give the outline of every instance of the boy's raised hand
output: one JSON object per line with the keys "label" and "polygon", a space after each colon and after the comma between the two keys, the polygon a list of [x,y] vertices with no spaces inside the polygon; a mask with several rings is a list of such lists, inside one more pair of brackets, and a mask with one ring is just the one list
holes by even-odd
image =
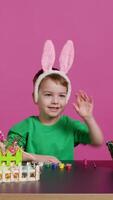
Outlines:
{"label": "boy's raised hand", "polygon": [[92,98],[87,95],[84,91],[79,91],[76,95],[76,101],[77,102],[73,103],[73,105],[77,113],[84,119],[88,117],[88,118],[91,117],[92,117],[93,107],[93,102]]}

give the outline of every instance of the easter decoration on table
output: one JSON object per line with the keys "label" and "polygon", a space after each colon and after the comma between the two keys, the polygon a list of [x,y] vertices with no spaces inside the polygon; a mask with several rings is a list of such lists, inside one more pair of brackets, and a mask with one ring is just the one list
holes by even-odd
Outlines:
{"label": "easter decoration on table", "polygon": [[12,182],[29,181],[38,181],[40,178],[40,165],[37,163],[36,165],[35,163],[33,164],[29,162],[27,162],[23,164],[22,162],[22,158],[23,150],[22,148],[18,146],[18,143],[21,138],[21,137],[16,138],[12,143],[12,144],[6,140],[5,139],[4,135],[2,131],[0,131],[0,182]]}

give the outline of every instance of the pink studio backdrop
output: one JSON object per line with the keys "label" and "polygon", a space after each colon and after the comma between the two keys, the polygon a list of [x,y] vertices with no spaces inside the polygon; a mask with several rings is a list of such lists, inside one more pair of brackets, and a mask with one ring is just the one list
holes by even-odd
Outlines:
{"label": "pink studio backdrop", "polygon": [[[37,107],[33,104],[32,97],[32,78],[40,67],[40,62],[43,45],[46,39],[52,39],[55,45],[57,57],[56,64],[58,67],[58,58],[62,47],[67,39],[73,39],[76,49],[76,58],[72,68],[69,73],[69,76],[72,81],[73,92],[67,108],[65,109],[65,113],[76,119],[80,119],[74,111],[72,105],[75,97],[75,93],[80,89],[85,90],[89,95],[93,96],[95,103],[94,114],[103,131],[104,135],[105,141],[113,139],[113,124],[112,120],[113,116],[113,93],[111,88],[113,84],[113,5],[113,0],[0,0],[0,128],[7,134],[8,130],[12,125],[25,118],[31,115],[37,114]],[[80,145],[75,151],[75,159],[98,159],[102,160],[107,159],[111,159],[106,147],[105,142],[101,147],[97,148]]]}

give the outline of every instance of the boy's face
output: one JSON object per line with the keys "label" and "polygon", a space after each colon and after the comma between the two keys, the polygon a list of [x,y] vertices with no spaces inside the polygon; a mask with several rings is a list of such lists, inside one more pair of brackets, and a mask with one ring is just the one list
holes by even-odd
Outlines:
{"label": "boy's face", "polygon": [[67,88],[64,86],[59,82],[56,83],[55,81],[49,78],[48,78],[44,80],[43,80],[40,86],[39,92],[39,96],[38,103],[40,114],[41,115],[44,117],[57,118],[59,117],[62,111],[63,111],[66,104],[66,102]]}

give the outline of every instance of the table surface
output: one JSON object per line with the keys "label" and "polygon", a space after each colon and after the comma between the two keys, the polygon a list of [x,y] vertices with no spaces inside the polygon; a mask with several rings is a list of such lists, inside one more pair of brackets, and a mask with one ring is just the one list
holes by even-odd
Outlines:
{"label": "table surface", "polygon": [[47,168],[43,167],[41,174],[40,181],[27,182],[11,183],[0,183],[0,193],[19,193],[26,194],[24,193],[41,194],[55,194],[53,193],[60,194],[100,194],[104,193],[109,194],[113,193],[113,162],[112,160],[110,161],[95,161],[96,165],[96,169],[95,166],[94,168],[93,161],[87,161],[87,166],[85,167],[83,161],[76,161],[72,163],[72,169],[68,172],[65,168],[64,170]]}

